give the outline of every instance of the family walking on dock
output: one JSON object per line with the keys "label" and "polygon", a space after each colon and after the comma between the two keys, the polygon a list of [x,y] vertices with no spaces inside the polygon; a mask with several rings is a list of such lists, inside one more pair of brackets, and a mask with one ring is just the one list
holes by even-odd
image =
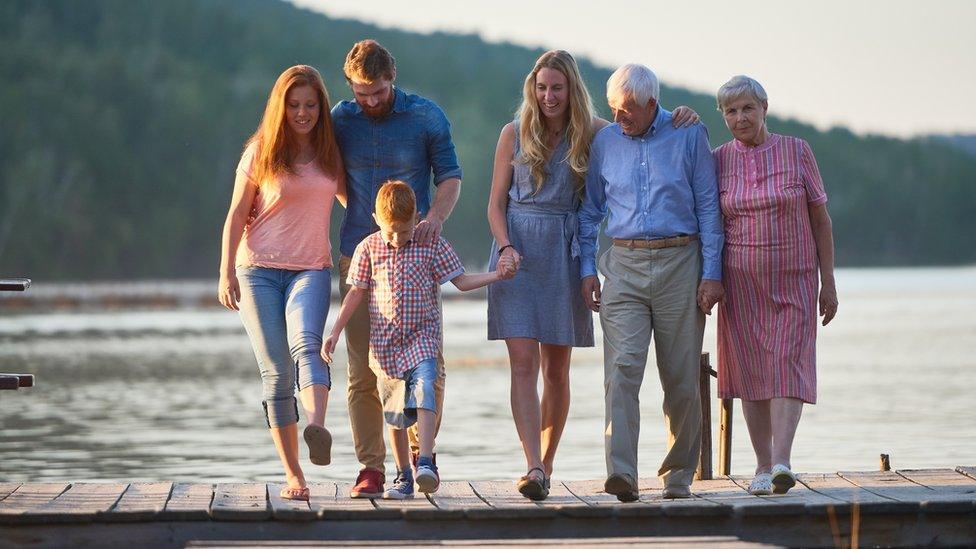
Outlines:
{"label": "family walking on dock", "polygon": [[[355,99],[332,106],[317,69],[302,64],[283,71],[270,93],[262,121],[244,148],[223,233],[218,300],[240,313],[261,371],[266,419],[287,478],[282,498],[308,500],[309,490],[299,461],[298,400],[308,419],[303,434],[313,465],[330,464],[332,438],[325,426],[333,352],[343,330],[348,357],[348,409],[360,471],[350,497],[402,499],[437,491],[440,480],[434,447],[442,416],[445,381],[440,285],[451,282],[462,291],[488,286],[488,340],[505,340],[511,367],[511,409],[528,470],[517,482],[519,493],[533,500],[546,499],[570,403],[569,368],[572,348],[594,346],[593,312],[600,314],[605,372],[607,492],[624,501],[638,500],[639,393],[652,336],[664,395],[663,410],[669,432],[667,452],[658,472],[667,498],[689,498],[700,451],[702,421],[698,387],[705,318],[718,305],[719,396],[740,399],[758,464],[748,491],[754,494],[784,493],[795,484],[789,457],[803,404],[816,402],[815,348],[818,310],[825,326],[837,312],[832,235],[824,187],[810,147],[799,138],[773,134],[766,128],[767,95],[758,81],[736,75],[719,89],[716,102],[734,139],[712,151],[698,114],[685,106],[669,111],[661,105],[657,76],[647,67],[632,63],[615,70],[606,85],[614,123],[598,118],[574,58],[562,49],[543,53],[525,79],[521,106],[498,136],[487,216],[494,239],[488,273],[469,274],[441,231],[459,196],[462,176],[446,115],[433,101],[395,87],[395,58],[376,41],[366,40],[354,44],[342,68]],[[333,265],[329,226],[334,200],[345,208],[339,243],[341,310],[327,331]],[[384,421],[398,472],[388,488],[385,473]],[[597,260],[599,232],[603,222],[612,244]]]}

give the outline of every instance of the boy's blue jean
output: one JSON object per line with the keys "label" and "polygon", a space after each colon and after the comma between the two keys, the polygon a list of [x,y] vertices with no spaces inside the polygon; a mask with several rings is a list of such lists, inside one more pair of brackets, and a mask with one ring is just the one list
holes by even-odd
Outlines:
{"label": "boy's blue jean", "polygon": [[263,381],[263,402],[269,427],[284,427],[298,422],[298,416],[295,387],[301,390],[312,385],[331,387],[330,370],[320,355],[323,341],[322,336],[330,305],[331,269],[296,271],[258,267],[237,268],[237,274],[241,289],[240,315],[251,342]]}

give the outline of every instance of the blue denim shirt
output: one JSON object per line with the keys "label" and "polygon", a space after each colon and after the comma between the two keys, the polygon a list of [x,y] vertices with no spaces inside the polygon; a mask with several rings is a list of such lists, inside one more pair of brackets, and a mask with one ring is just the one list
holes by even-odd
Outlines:
{"label": "blue denim shirt", "polygon": [[631,137],[624,134],[618,124],[609,125],[597,133],[591,146],[585,198],[580,210],[581,277],[596,275],[597,236],[600,226],[609,213],[606,236],[621,239],[651,239],[698,234],[702,242],[703,279],[721,280],[721,256],[724,240],[714,161],[709,146],[706,127],[702,124],[681,128],[672,128],[672,113],[658,106],[655,118],[647,132],[641,136]]}
{"label": "blue denim shirt", "polygon": [[450,131],[450,125],[443,111],[433,102],[425,98],[394,88],[395,97],[391,112],[382,118],[374,119],[366,115],[355,101],[343,101],[335,105],[332,111],[334,130],[346,171],[348,198],[346,212],[340,230],[340,253],[351,258],[357,244],[370,234],[378,230],[373,218],[377,191],[387,181],[392,179],[401,180],[410,185],[416,194],[419,214],[423,217],[429,211],[431,200],[430,186],[432,173],[434,186],[448,179],[462,177]]}

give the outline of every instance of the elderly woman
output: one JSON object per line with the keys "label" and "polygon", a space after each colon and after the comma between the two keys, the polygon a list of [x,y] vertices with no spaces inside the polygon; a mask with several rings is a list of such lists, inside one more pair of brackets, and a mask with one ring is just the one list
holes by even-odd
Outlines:
{"label": "elderly woman", "polygon": [[815,345],[817,328],[818,270],[820,275],[819,308],[825,326],[835,315],[838,304],[834,279],[832,230],[823,183],[811,149],[803,139],[769,133],[766,125],[767,95],[762,86],[752,78],[740,75],[732,78],[717,91],[717,104],[734,139],[714,150],[722,211],[725,218],[725,243],[723,264],[725,297],[719,307],[718,332],[719,392],[722,398],[742,398],[744,415],[757,458],[756,475],[748,489],[753,494],[785,493],[796,483],[790,464],[791,447],[804,403],[816,403]]}

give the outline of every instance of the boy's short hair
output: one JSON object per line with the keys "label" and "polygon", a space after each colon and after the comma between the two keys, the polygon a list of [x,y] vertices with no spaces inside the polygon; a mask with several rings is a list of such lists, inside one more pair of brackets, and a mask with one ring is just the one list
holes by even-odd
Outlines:
{"label": "boy's short hair", "polygon": [[402,181],[392,180],[385,183],[378,192],[375,204],[375,212],[378,218],[387,222],[403,223],[414,220],[416,209],[416,200],[414,191],[410,186]]}
{"label": "boy's short hair", "polygon": [[356,43],[347,54],[343,69],[347,81],[369,85],[381,79],[394,80],[396,71],[395,60],[388,50],[374,40],[367,39]]}

